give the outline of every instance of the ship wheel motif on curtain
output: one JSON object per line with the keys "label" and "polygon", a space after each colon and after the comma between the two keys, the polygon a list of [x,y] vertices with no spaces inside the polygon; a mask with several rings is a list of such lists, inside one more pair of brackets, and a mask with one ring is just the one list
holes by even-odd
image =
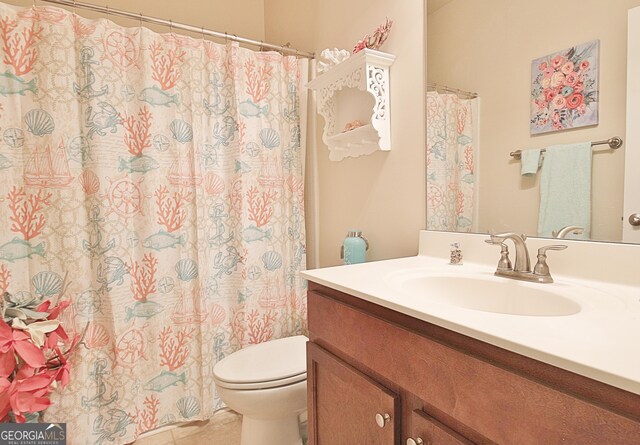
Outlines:
{"label": "ship wheel motif on curtain", "polygon": [[143,200],[151,195],[144,195],[140,185],[145,178],[135,182],[125,177],[115,181],[108,177],[106,178],[110,183],[107,194],[101,197],[107,200],[108,208],[107,215],[113,212],[125,218],[128,218],[138,214],[144,215],[143,210]]}
{"label": "ship wheel motif on curtain", "polygon": [[125,71],[137,66],[138,54],[138,49],[134,40],[131,36],[127,35],[123,32],[118,30],[112,30],[106,32],[103,39],[104,53],[104,57],[109,59],[115,65]]}
{"label": "ship wheel motif on curtain", "polygon": [[145,340],[140,329],[131,328],[120,336],[117,342],[115,349],[118,364],[124,367],[133,368],[140,359],[146,359],[144,354],[145,346]]}

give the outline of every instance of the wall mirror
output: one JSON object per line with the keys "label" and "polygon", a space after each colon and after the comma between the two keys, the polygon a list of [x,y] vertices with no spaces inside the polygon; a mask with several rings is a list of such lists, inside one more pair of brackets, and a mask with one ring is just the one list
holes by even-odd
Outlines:
{"label": "wall mirror", "polygon": [[[427,229],[481,232],[513,231],[538,236],[541,170],[531,176],[521,176],[521,161],[509,155],[513,151],[602,140],[618,136],[625,141],[617,151],[603,145],[593,147],[591,166],[591,214],[588,240],[633,242],[623,238],[625,177],[627,81],[627,30],[628,10],[640,6],[640,0],[620,0],[612,3],[595,0],[540,1],[512,0],[427,0],[427,202]],[[598,124],[532,135],[530,126],[532,97],[532,61],[592,41],[599,41],[599,62],[590,69],[598,71]],[[458,145],[455,162],[446,161],[446,144]],[[453,173],[458,184],[453,188],[444,175]],[[570,232],[567,238],[581,238]]]}

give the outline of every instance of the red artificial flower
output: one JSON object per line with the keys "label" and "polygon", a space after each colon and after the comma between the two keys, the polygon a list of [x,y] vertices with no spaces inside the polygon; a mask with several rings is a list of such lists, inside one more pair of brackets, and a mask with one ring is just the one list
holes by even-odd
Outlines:
{"label": "red artificial flower", "polygon": [[5,422],[7,416],[10,409],[10,398],[9,400],[10,393],[8,389],[11,387],[11,382],[7,379],[3,377],[0,377],[0,422]]}
{"label": "red artificial flower", "polygon": [[[52,385],[59,381],[63,388],[70,382],[70,364],[67,359],[79,340],[80,336],[74,336],[66,357],[60,350],[59,341],[68,341],[69,337],[61,324],[57,324],[56,329],[38,337],[37,344],[43,347],[38,347],[30,335],[24,324],[13,327],[0,318],[0,421],[8,421],[10,412],[16,422],[26,422],[25,413],[37,413],[49,407],[52,403],[49,399]],[[65,300],[52,307],[51,301],[47,300],[37,307],[36,311],[48,313],[47,320],[56,320],[62,311],[70,305],[70,301]],[[46,359],[43,351],[55,352],[56,356]]]}
{"label": "red artificial flower", "polygon": [[[51,302],[50,300],[46,300],[35,309],[39,312],[48,312],[49,314],[48,320],[52,320],[57,319],[60,313],[70,305],[70,301],[66,300],[60,301],[57,306],[54,306],[50,311]],[[68,341],[68,336],[61,323],[55,330],[48,334],[44,346],[48,349],[54,349],[57,347],[59,340]]]}
{"label": "red artificial flower", "polygon": [[0,378],[0,419],[4,419],[11,410],[17,422],[25,422],[24,413],[36,413],[45,409],[52,404],[48,397],[51,380],[47,375],[39,374],[23,379],[16,378],[11,382],[5,378]]}
{"label": "red artificial flower", "polygon": [[[50,376],[52,383],[54,380],[60,382],[63,389],[70,381],[70,364],[59,348],[56,347],[55,350],[59,364],[48,370],[45,372]],[[79,340],[79,337],[75,337],[69,350],[73,350],[77,341]]]}
{"label": "red artificial flower", "polygon": [[48,312],[50,317],[46,317],[50,320],[57,319],[61,311],[70,305],[70,301],[66,300],[60,301],[57,306],[55,306],[49,310],[51,304],[51,300],[46,300],[37,307],[35,311],[42,312]]}
{"label": "red artificial flower", "polygon": [[45,347],[52,350],[56,348],[60,340],[66,341],[68,340],[68,336],[61,323],[55,330],[48,334],[45,343]]}
{"label": "red artificial flower", "polygon": [[0,377],[8,377],[13,373],[16,367],[16,362],[14,354],[18,354],[26,364],[33,368],[43,367],[45,364],[45,358],[43,352],[33,344],[30,337],[24,331],[12,329],[4,320],[0,319]]}

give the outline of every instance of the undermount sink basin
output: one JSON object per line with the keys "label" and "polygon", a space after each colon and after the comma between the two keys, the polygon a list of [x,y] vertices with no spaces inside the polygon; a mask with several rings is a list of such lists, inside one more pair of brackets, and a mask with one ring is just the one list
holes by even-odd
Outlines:
{"label": "undermount sink basin", "polygon": [[403,290],[434,302],[479,311],[513,315],[530,316],[568,316],[580,312],[581,306],[573,300],[562,295],[560,291],[548,284],[541,284],[529,283],[491,276],[441,275],[420,275],[411,274],[398,277],[392,281]]}

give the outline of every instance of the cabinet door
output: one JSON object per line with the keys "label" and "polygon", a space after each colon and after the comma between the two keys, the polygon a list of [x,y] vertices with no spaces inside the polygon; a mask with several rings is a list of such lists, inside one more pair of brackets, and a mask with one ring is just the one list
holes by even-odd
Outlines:
{"label": "cabinet door", "polygon": [[315,344],[310,342],[307,349],[308,373],[309,445],[354,445],[358,444],[377,445],[397,445],[399,441],[399,427],[400,405],[398,396],[377,382]]}
{"label": "cabinet door", "polygon": [[427,414],[419,410],[415,410],[411,415],[409,437],[406,443],[410,445],[473,445],[473,443],[465,438],[461,435]]}

